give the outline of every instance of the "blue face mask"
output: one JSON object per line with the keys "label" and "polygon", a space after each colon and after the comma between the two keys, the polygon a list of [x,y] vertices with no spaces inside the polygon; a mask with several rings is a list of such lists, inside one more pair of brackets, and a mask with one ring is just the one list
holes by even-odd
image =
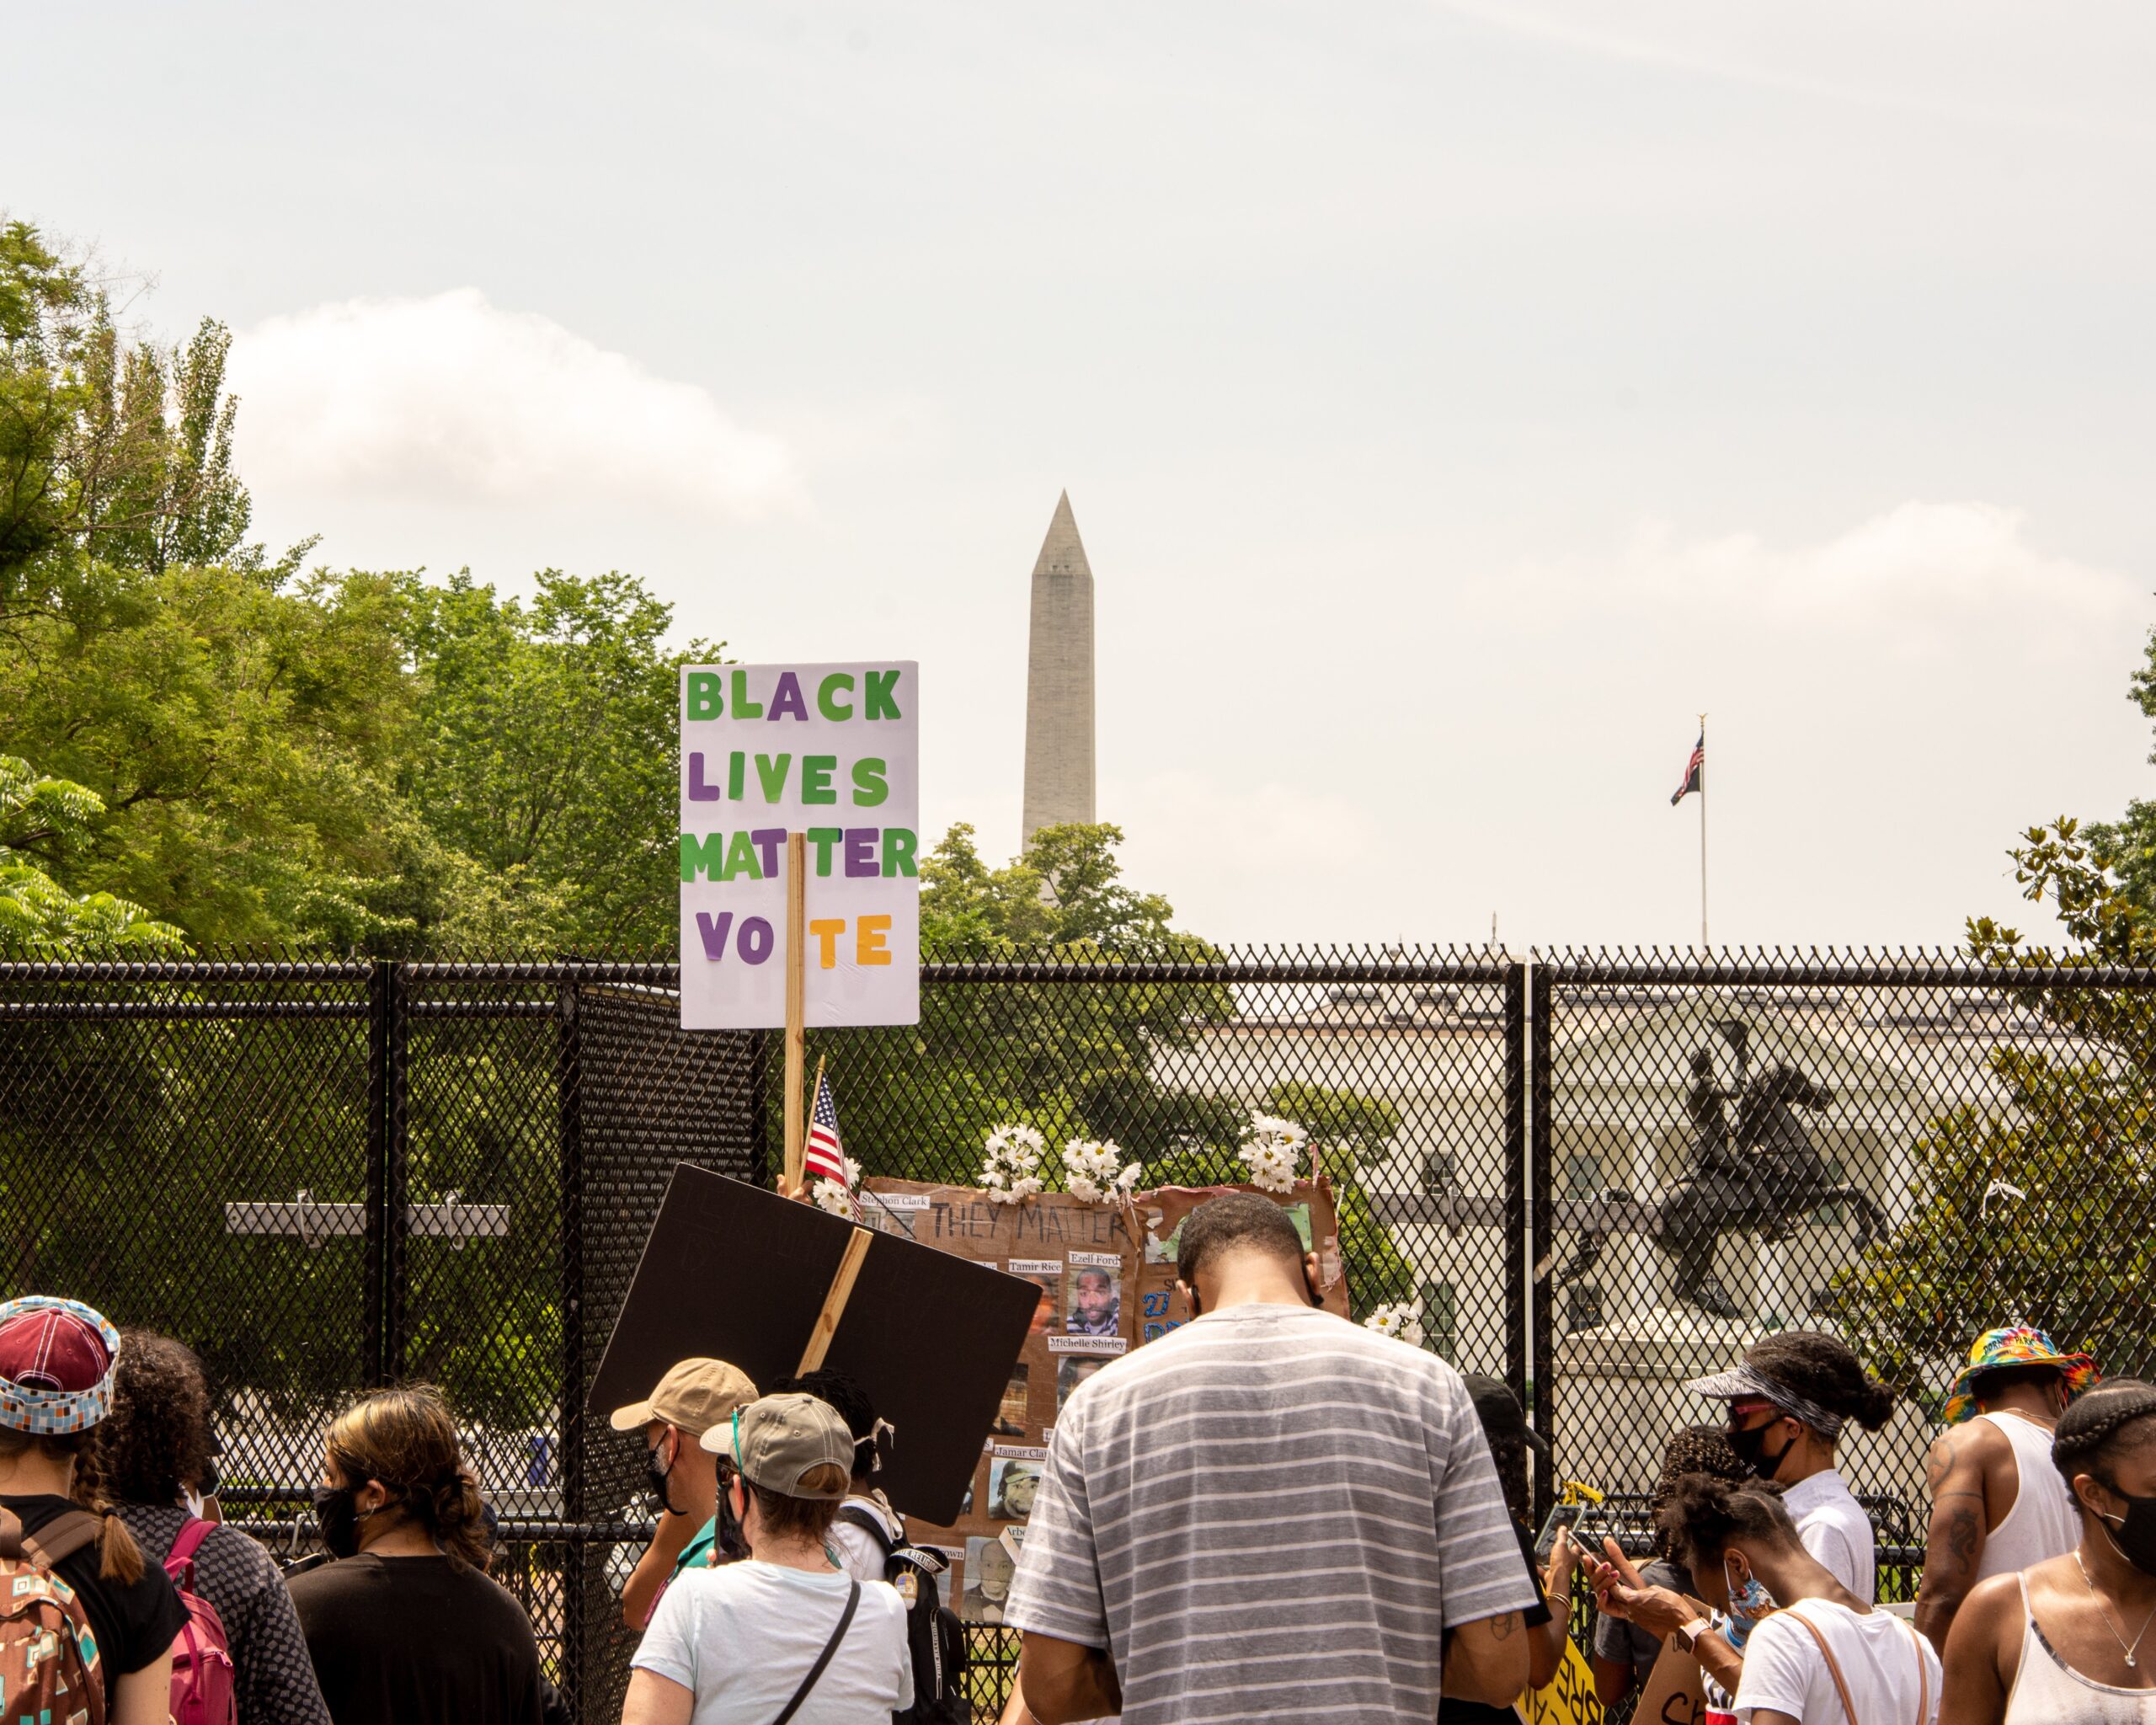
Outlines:
{"label": "blue face mask", "polygon": [[1740,1583],[1730,1573],[1725,1559],[1725,1577],[1729,1599],[1727,1615],[1730,1622],[1726,1634],[1732,1647],[1741,1653],[1752,1630],[1760,1620],[1776,1608],[1772,1594],[1756,1576],[1748,1576]]}

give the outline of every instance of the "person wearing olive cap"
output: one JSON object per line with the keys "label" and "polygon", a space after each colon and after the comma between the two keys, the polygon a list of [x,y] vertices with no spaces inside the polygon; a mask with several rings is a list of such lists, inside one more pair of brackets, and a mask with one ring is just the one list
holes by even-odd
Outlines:
{"label": "person wearing olive cap", "polygon": [[608,1421],[613,1431],[643,1433],[648,1484],[659,1516],[652,1538],[622,1591],[624,1623],[632,1630],[645,1627],[670,1580],[686,1568],[708,1566],[720,1560],[718,1525],[718,1493],[717,1463],[697,1443],[705,1433],[756,1398],[755,1386],[734,1365],[713,1359],[692,1356],[671,1366],[647,1398],[612,1410]]}
{"label": "person wearing olive cap", "polygon": [[905,1609],[895,1589],[881,1582],[861,1583],[845,1573],[827,1543],[833,1522],[849,1488],[854,1439],[837,1412],[813,1396],[797,1393],[765,1397],[703,1433],[701,1446],[733,1464],[724,1489],[750,1549],[747,1561],[684,1572],[664,1595],[634,1658],[622,1725],[881,1725],[914,1699]]}

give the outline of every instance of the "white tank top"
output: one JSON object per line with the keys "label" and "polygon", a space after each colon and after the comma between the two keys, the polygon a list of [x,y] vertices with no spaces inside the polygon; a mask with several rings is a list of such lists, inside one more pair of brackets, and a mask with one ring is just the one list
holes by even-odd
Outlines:
{"label": "white tank top", "polygon": [[2034,1622],[2024,1576],[2020,1581],[2025,1626],[2019,1669],[2004,1715],[2004,1725],[2156,1725],[2156,1689],[2126,1689],[2095,1682],[2067,1666],[2052,1648]]}
{"label": "white tank top", "polygon": [[2013,1504],[1999,1526],[1988,1535],[1977,1570],[1977,1579],[2020,1571],[2073,1550],[2079,1543],[2080,1530],[2068,1489],[2052,1461],[2052,1432],[2036,1422],[2010,1412],[1977,1414],[2004,1435],[2012,1448],[2018,1471],[2018,1487]]}

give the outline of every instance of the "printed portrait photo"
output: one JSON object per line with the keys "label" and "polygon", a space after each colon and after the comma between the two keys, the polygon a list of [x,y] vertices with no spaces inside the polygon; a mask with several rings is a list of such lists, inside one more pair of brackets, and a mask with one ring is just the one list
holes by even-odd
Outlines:
{"label": "printed portrait photo", "polygon": [[1001,1624],[1017,1565],[1010,1551],[999,1538],[972,1537],[966,1540],[963,1583],[958,1614],[963,1621],[979,1624]]}
{"label": "printed portrait photo", "polygon": [[997,1436],[1021,1436],[1027,1430],[1029,1367],[1022,1363],[1015,1366],[1006,1386],[992,1431]]}
{"label": "printed portrait photo", "polygon": [[1096,1356],[1070,1355],[1063,1358],[1058,1364],[1056,1383],[1056,1415],[1059,1418],[1071,1392],[1109,1362],[1107,1359]]}
{"label": "printed portrait photo", "polygon": [[1022,1522],[1029,1518],[1038,1489],[1042,1465],[1037,1462],[999,1457],[991,1463],[990,1486],[990,1519]]}
{"label": "printed portrait photo", "polygon": [[1120,1332],[1120,1289],[1116,1272],[1102,1267],[1083,1267],[1072,1269],[1065,1276],[1067,1301],[1065,1327],[1067,1334],[1113,1337]]}
{"label": "printed portrait photo", "polygon": [[1036,1273],[1024,1273],[1020,1279],[1033,1282],[1043,1290],[1031,1322],[1030,1333],[1043,1334],[1048,1332],[1056,1309],[1059,1279],[1051,1275]]}

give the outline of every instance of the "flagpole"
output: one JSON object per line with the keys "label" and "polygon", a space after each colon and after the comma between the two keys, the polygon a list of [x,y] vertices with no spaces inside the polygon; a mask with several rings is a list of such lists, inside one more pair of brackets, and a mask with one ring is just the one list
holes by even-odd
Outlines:
{"label": "flagpole", "polygon": [[1709,945],[1708,924],[1707,810],[1704,761],[1704,730],[1706,714],[1700,713],[1700,746],[1702,760],[1699,794],[1700,851],[1701,949],[1704,954]]}

